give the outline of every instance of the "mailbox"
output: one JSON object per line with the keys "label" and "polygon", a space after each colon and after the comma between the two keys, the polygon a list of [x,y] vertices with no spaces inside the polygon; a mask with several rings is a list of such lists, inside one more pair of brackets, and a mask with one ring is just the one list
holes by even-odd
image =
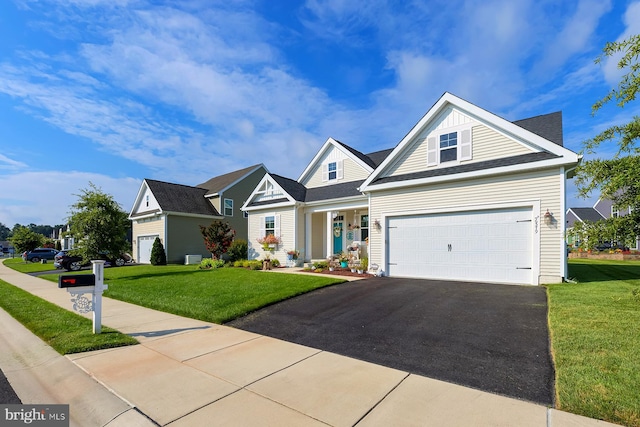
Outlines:
{"label": "mailbox", "polygon": [[95,274],[83,274],[79,275],[59,275],[58,286],[60,288],[69,288],[87,286],[95,286]]}

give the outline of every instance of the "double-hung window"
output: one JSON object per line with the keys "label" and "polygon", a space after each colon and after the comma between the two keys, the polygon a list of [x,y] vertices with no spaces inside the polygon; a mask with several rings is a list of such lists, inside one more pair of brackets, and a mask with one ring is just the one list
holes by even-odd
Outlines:
{"label": "double-hung window", "polygon": [[332,162],[327,165],[328,171],[328,178],[329,180],[333,180],[337,179],[337,164],[336,162]]}
{"label": "double-hung window", "polygon": [[276,229],[275,216],[265,216],[264,224],[265,236],[271,234],[271,235],[275,235],[276,233]]}
{"label": "double-hung window", "polygon": [[369,220],[368,215],[361,215],[360,220],[360,235],[361,233],[360,239],[361,241],[365,241],[368,237],[369,233]]}
{"label": "double-hung window", "polygon": [[439,139],[440,159],[440,163],[444,162],[453,161],[457,160],[457,152],[458,136],[457,132],[453,132],[441,135]]}
{"label": "double-hung window", "polygon": [[231,199],[224,199],[224,216],[233,216],[233,200]]}
{"label": "double-hung window", "polygon": [[334,181],[343,179],[343,160],[337,160],[333,161],[323,164],[322,179],[325,182],[330,181]]}

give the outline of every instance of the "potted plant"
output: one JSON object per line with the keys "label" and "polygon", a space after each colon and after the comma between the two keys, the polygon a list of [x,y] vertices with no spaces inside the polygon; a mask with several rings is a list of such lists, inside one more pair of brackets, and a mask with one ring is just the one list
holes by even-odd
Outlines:
{"label": "potted plant", "polygon": [[295,250],[291,250],[287,252],[287,256],[288,260],[297,260],[299,256],[299,251]]}
{"label": "potted plant", "polygon": [[276,249],[277,245],[281,243],[281,238],[272,234],[268,234],[265,236],[257,239],[257,242],[262,245],[263,250],[266,251],[272,251]]}
{"label": "potted plant", "polygon": [[348,266],[348,256],[343,252],[341,252],[338,257],[338,260],[342,268],[347,268]]}
{"label": "potted plant", "polygon": [[363,272],[367,271],[368,265],[368,258],[364,257],[362,258],[361,258],[359,267],[358,272],[359,274],[363,274]]}

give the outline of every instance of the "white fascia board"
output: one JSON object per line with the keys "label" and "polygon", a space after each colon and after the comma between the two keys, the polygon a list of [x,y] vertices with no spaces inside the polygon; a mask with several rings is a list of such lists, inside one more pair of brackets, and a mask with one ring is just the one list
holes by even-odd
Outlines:
{"label": "white fascia board", "polygon": [[144,190],[144,189],[148,188],[148,183],[147,185],[146,179],[143,179],[136,197],[134,201],[133,205],[129,214],[129,219],[133,215],[136,208],[140,204]]}
{"label": "white fascia board", "polygon": [[265,169],[265,173],[269,172],[265,165],[261,163],[257,165],[252,169],[239,178],[222,189],[215,193],[206,194],[204,197],[207,198],[213,197],[220,196],[226,191],[236,185],[243,180],[248,176],[252,174],[256,171],[261,168],[261,167]]}
{"label": "white fascia board", "polygon": [[397,181],[380,184],[374,184],[360,187],[360,190],[364,192],[400,188],[413,186],[428,185],[445,182],[451,182],[461,180],[491,176],[525,172],[534,170],[538,170],[564,166],[568,164],[567,159],[560,158],[544,161],[525,164],[519,164],[501,167],[448,175],[430,177],[401,181]]}
{"label": "white fascia board", "polygon": [[450,93],[446,92],[407,134],[390,154],[367,179],[361,187],[366,188],[380,175],[391,162],[395,161],[398,155],[434,118],[449,105],[478,122],[486,125],[512,139],[528,146],[537,148],[565,158],[565,164],[578,163],[580,156],[576,153],[537,135],[513,123],[456,96]]}
{"label": "white fascia board", "polygon": [[129,215],[128,219],[131,220],[136,220],[160,216],[164,215],[164,211],[161,210],[157,211],[151,212],[147,214],[134,216],[130,215]]}
{"label": "white fascia board", "polygon": [[276,208],[289,207],[295,207],[297,203],[288,201],[287,202],[283,202],[271,204],[259,205],[261,206],[242,207],[242,210],[245,211],[249,212],[263,210],[272,210]]}
{"label": "white fascia board", "polygon": [[315,167],[324,154],[328,149],[331,146],[339,150],[361,167],[367,172],[369,173],[373,172],[373,168],[364,162],[358,157],[354,155],[351,151],[347,149],[341,144],[331,137],[330,136],[305,169],[297,180],[298,182],[302,182],[307,176]]}

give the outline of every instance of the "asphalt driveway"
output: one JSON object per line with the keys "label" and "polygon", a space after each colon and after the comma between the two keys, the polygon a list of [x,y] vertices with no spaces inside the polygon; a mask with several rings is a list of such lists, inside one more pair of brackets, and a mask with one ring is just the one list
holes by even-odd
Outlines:
{"label": "asphalt driveway", "polygon": [[383,277],[350,282],[319,290],[279,303],[228,323],[230,326],[445,381],[547,405],[553,405],[554,392],[553,388],[554,372],[550,354],[545,288],[537,287],[390,278]]}

